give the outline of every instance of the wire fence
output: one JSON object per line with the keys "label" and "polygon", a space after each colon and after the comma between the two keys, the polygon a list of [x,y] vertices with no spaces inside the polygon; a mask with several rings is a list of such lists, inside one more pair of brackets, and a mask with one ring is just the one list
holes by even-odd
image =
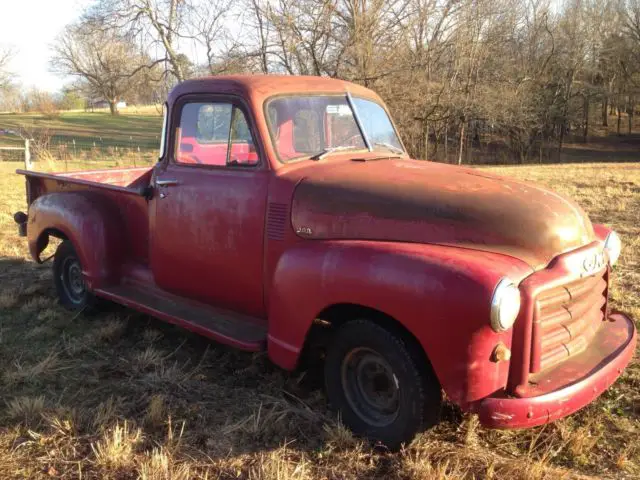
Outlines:
{"label": "wire fence", "polygon": [[[128,139],[121,136],[116,140],[112,138],[94,137],[77,137],[61,135],[48,136],[44,135],[36,135],[28,141],[30,151],[27,155],[35,162],[62,163],[74,162],[93,163],[112,162],[116,165],[127,165],[136,166],[147,165],[155,161],[158,153],[159,137],[157,139],[141,138],[131,135]],[[18,135],[9,135],[0,136],[0,161],[23,161],[25,157],[25,141],[17,131]]]}

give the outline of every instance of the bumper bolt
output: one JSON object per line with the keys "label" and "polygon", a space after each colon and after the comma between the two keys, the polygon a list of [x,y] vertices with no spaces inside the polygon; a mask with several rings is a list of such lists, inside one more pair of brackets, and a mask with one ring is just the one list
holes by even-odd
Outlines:
{"label": "bumper bolt", "polygon": [[497,344],[492,353],[491,358],[492,361],[497,363],[502,361],[506,361],[510,360],[511,356],[511,351],[501,342]]}

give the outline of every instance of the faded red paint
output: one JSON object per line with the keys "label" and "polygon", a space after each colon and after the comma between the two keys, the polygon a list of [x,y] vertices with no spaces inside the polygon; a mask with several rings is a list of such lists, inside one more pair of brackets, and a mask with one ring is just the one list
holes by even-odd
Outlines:
{"label": "faded red paint", "polygon": [[[153,214],[152,240],[150,244],[150,260],[155,283],[166,291],[260,318],[266,318],[263,298],[264,224],[269,178],[265,169],[260,171],[193,168],[189,166],[168,165],[156,172],[157,178],[177,180],[179,185],[165,188],[165,199],[155,195],[150,204]],[[179,258],[176,250],[178,241]]]}
{"label": "faded red paint", "polygon": [[[591,223],[579,206],[547,190],[466,168],[382,157],[380,152],[334,154],[321,161],[303,160],[283,165],[275,154],[264,114],[264,102],[273,95],[301,93],[343,94],[347,92],[382,103],[376,94],[360,86],[323,77],[214,77],[188,81],[176,87],[169,96],[168,154],[152,169],[124,169],[52,175],[26,172],[29,198],[28,239],[31,252],[37,260],[50,232],[71,239],[80,255],[85,276],[95,293],[234,346],[254,351],[266,348],[271,359],[285,369],[295,368],[312,323],[330,305],[357,304],[384,312],[402,325],[422,345],[447,396],[465,409],[478,412],[484,424],[505,428],[536,425],[564,416],[585,405],[611,384],[630,360],[635,344],[635,326],[626,316],[607,314],[608,269],[581,280],[578,272],[582,256],[601,249],[609,229]],[[178,106],[187,99],[225,99],[245,111],[255,142],[251,158],[258,166],[176,165],[174,156]],[[490,300],[498,280],[506,276],[520,286],[523,306],[514,328],[499,334],[489,326]],[[567,308],[580,318],[566,321],[557,312],[556,291],[587,292]],[[500,342],[512,351],[511,361],[493,362],[493,351]],[[568,337],[556,327],[561,323],[571,333]],[[174,185],[160,187],[157,181],[175,181]]]}
{"label": "faded red paint", "polygon": [[295,193],[292,218],[295,229],[310,227],[313,233],[307,236],[316,239],[347,239],[388,240],[458,246],[505,254],[521,259],[536,269],[544,267],[559,253],[575,249],[595,239],[591,223],[581,208],[557,194],[538,187],[471,169],[449,165],[403,160],[369,162],[345,162],[337,166],[329,164],[301,182]]}

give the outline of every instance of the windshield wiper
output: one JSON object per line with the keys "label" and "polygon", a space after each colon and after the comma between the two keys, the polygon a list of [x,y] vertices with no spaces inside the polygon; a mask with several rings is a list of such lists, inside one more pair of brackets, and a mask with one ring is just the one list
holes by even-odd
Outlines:
{"label": "windshield wiper", "polygon": [[329,154],[338,151],[360,148],[356,146],[336,146],[334,147],[328,147],[317,153],[309,157],[309,159],[314,160],[320,160]]}
{"label": "windshield wiper", "polygon": [[404,150],[386,142],[377,142],[373,144],[376,146],[381,146],[386,148],[394,152],[394,153],[405,154]]}

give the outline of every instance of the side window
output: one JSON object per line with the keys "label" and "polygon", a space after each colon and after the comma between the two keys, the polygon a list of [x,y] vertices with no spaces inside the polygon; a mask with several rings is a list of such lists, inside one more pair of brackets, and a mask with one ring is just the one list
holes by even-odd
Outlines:
{"label": "side window", "polygon": [[228,104],[188,104],[185,108],[194,105],[201,105],[197,113],[196,137],[199,143],[213,143],[224,144],[228,142],[228,138],[232,111],[232,105]]}
{"label": "side window", "polygon": [[230,153],[228,163],[229,166],[236,165],[252,166],[258,164],[259,159],[244,112],[236,107],[234,107],[230,139]]}
{"label": "side window", "polygon": [[179,126],[176,133],[176,150],[175,159],[178,164],[195,164],[221,166],[232,165],[254,165],[258,164],[258,158],[247,122],[242,111],[229,103],[206,103],[195,102],[185,104],[182,108]]}

